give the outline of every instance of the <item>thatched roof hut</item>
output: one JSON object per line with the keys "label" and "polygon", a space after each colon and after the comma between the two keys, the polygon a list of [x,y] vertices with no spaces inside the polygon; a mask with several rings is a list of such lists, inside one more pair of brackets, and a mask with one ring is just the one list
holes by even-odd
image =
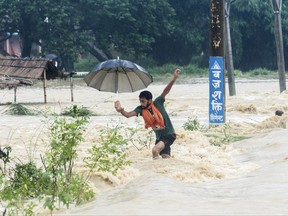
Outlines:
{"label": "thatched roof hut", "polygon": [[0,75],[18,78],[39,79],[54,79],[60,75],[58,70],[53,63],[53,62],[43,58],[20,58],[4,57],[0,57]]}
{"label": "thatched roof hut", "polygon": [[[25,81],[25,79],[38,80],[43,80],[44,96],[44,102],[47,103],[46,96],[46,80],[53,79],[60,77],[60,72],[53,62],[47,59],[41,58],[17,58],[0,56],[0,78],[2,87],[6,87],[11,88],[14,84],[15,94],[15,103],[16,101],[16,90],[17,86]],[[15,82],[11,82],[11,80],[14,81]],[[6,78],[9,77],[9,79]]]}

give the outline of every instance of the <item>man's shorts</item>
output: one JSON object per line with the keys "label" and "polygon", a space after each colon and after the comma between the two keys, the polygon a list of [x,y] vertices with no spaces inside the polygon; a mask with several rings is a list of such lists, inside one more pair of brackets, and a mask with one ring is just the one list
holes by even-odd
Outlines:
{"label": "man's shorts", "polygon": [[156,144],[160,141],[164,142],[165,146],[163,150],[160,153],[160,155],[165,154],[169,155],[171,154],[171,150],[170,146],[172,145],[176,138],[176,134],[170,134],[168,135],[162,136],[157,140],[156,140],[155,144]]}

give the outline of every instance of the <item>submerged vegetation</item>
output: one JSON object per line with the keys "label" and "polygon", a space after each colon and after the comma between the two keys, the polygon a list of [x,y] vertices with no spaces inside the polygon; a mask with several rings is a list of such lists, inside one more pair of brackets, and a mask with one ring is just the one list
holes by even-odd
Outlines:
{"label": "submerged vegetation", "polygon": [[[44,113],[38,110],[29,108],[19,103],[13,103],[15,104],[11,104],[5,109],[4,113],[6,114],[13,115],[19,115],[32,116],[44,114]],[[82,106],[78,107],[77,105],[72,105],[74,106],[64,108],[64,110],[59,114],[64,116],[79,117],[84,116],[88,117],[97,115],[92,111],[90,110],[86,107]],[[48,114],[50,113],[46,113],[46,115]],[[56,115],[55,113],[52,115]]]}
{"label": "submerged vegetation", "polygon": [[[197,117],[193,118],[189,117],[187,121],[183,123],[183,129],[187,131],[199,131],[203,132],[204,136],[208,137],[209,139],[210,144],[216,146],[220,146],[245,139],[249,138],[248,137],[244,136],[241,136],[237,134],[233,133],[230,123],[226,123],[221,125],[216,125],[206,126],[201,124]],[[217,133],[214,132],[217,131]]]}
{"label": "submerged vegetation", "polygon": [[7,109],[3,112],[10,115],[28,115],[32,116],[34,115],[38,115],[42,114],[40,112],[36,110],[30,109],[19,103],[17,103],[9,105]]}
{"label": "submerged vegetation", "polygon": [[77,205],[90,200],[95,196],[95,193],[90,185],[89,181],[92,174],[96,172],[107,172],[116,175],[119,169],[131,163],[127,158],[126,149],[128,141],[119,132],[118,126],[101,130],[99,143],[95,144],[88,150],[87,155],[83,161],[89,173],[80,173],[75,171],[75,162],[78,157],[77,150],[79,144],[85,140],[84,135],[89,118],[87,115],[79,115],[83,112],[75,106],[67,110],[73,110],[72,117],[53,116],[48,124],[49,138],[49,142],[46,152],[42,155],[40,155],[42,164],[39,164],[31,159],[27,163],[18,158],[11,158],[12,147],[8,146],[0,149],[0,206],[5,208],[5,213],[8,209],[9,215],[17,215],[21,214],[28,215],[34,215],[34,208],[38,205],[42,203],[43,207],[49,209],[52,215],[54,210],[58,209],[64,206],[68,208],[72,205]]}
{"label": "submerged vegetation", "polygon": [[92,116],[96,115],[95,113],[91,111],[86,107],[82,106],[78,107],[77,105],[73,105],[72,107],[68,107],[64,109],[64,110],[61,114],[65,116],[70,116],[74,117],[79,116]]}
{"label": "submerged vegetation", "polygon": [[199,120],[198,121],[197,117],[193,119],[190,117],[188,117],[187,123],[186,121],[183,125],[184,130],[192,131],[199,130],[203,129],[204,126],[201,126]]}

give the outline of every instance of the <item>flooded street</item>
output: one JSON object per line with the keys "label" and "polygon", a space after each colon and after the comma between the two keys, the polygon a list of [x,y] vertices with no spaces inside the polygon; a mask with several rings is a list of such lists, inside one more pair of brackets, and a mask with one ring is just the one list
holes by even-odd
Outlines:
{"label": "flooded street", "polygon": [[[203,127],[208,128],[208,84],[206,79],[200,79],[199,81],[176,83],[167,97],[165,105],[173,123],[178,137],[172,147],[172,159],[151,160],[151,149],[154,144],[154,136],[150,145],[139,150],[130,144],[128,156],[132,162],[131,166],[122,168],[117,176],[98,173],[91,177],[91,182],[97,193],[95,199],[88,203],[68,209],[63,208],[55,215],[288,215],[288,189],[288,131],[286,127],[288,116],[288,91],[280,93],[278,80],[241,80],[236,83],[237,96],[226,96],[226,127],[216,127],[208,130],[190,131],[184,130],[183,125],[190,118],[197,118]],[[114,109],[115,94],[101,92],[80,83],[74,83],[74,103],[70,99],[69,81],[63,85],[63,80],[61,85],[47,87],[48,104],[43,104],[43,89],[39,86],[19,88],[17,92],[17,101],[29,107],[48,112],[59,112],[72,105],[84,106],[95,112],[96,116],[91,116],[85,135],[85,141],[81,143],[78,150],[77,171],[82,172],[84,168],[82,159],[86,154],[86,150],[99,140],[99,129],[120,122],[125,128],[134,127],[140,127],[139,132],[144,138],[148,136],[148,131],[144,129],[142,118],[133,118],[127,119],[121,116]],[[21,160],[28,160],[33,152],[33,159],[40,160],[40,155],[45,149],[47,129],[44,117],[34,116],[13,116],[3,113],[7,106],[1,104],[0,145],[4,146],[8,144],[12,146],[14,156],[21,156]],[[138,98],[139,92],[119,94],[119,99],[125,110],[133,110],[139,103]],[[1,103],[12,102],[14,97],[12,90],[0,90]],[[161,94],[166,83],[154,83],[148,87],[155,97]],[[237,137],[239,141],[226,143],[224,138]],[[276,110],[284,110],[284,115],[280,117],[274,114]]]}

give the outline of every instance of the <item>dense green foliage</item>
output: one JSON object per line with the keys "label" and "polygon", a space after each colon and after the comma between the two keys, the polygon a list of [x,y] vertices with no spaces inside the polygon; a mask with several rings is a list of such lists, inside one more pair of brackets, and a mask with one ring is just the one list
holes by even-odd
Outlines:
{"label": "dense green foliage", "polygon": [[[204,0],[82,0],[63,0],[59,1],[53,0],[0,0],[0,32],[3,36],[9,33],[18,32],[23,42],[22,57],[32,56],[31,49],[33,43],[41,45],[43,54],[55,53],[61,56],[66,70],[73,70],[73,62],[80,58],[86,58],[88,52],[92,53],[100,62],[106,58],[114,58],[118,56],[135,61],[146,67],[167,64],[176,64],[181,65],[194,64],[204,68],[208,65],[209,47],[209,14],[210,0]],[[250,70],[256,68],[266,68],[272,70],[277,68],[275,40],[274,35],[274,18],[271,0],[233,0],[231,4],[230,17],[231,34],[234,64],[235,68],[243,70]],[[285,55],[288,55],[288,13],[287,2],[283,1],[282,10],[282,23]]]}
{"label": "dense green foliage", "polygon": [[82,141],[84,141],[84,134],[88,120],[88,116],[81,116],[81,111],[74,106],[69,110],[74,110],[72,117],[54,117],[49,124],[49,134],[50,142],[45,153],[41,156],[42,166],[31,159],[25,163],[18,159],[11,158],[11,154],[12,148],[8,146],[0,149],[0,206],[9,211],[9,215],[36,215],[34,208],[40,204],[51,211],[51,215],[54,210],[64,206],[68,208],[72,204],[77,205],[87,201],[94,197],[95,193],[90,185],[89,181],[91,176],[95,172],[107,172],[116,175],[119,169],[131,163],[127,158],[126,150],[128,141],[119,132],[119,127],[108,128],[100,132],[101,137],[98,144],[94,144],[88,151],[87,155],[83,160],[88,170],[88,173],[74,171],[76,159],[78,158],[77,149]]}

